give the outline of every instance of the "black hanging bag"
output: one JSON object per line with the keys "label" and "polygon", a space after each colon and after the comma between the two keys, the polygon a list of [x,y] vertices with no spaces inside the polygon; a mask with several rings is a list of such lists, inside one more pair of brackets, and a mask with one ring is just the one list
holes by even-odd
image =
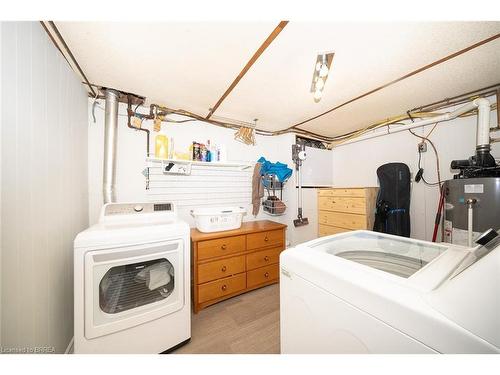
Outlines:
{"label": "black hanging bag", "polygon": [[410,236],[410,217],[409,213],[410,205],[410,171],[407,165],[403,163],[390,163],[380,166],[377,170],[377,175],[380,183],[380,187],[377,198],[374,227],[374,231],[408,237]]}

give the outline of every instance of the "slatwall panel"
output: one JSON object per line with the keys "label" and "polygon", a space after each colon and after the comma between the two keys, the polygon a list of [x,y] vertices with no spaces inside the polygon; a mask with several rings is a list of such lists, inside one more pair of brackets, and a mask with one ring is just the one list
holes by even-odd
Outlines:
{"label": "slatwall panel", "polygon": [[80,81],[54,46],[38,22],[2,22],[1,26],[1,88],[2,92],[1,167],[2,234],[1,304],[2,348],[16,349],[43,347],[54,347],[56,352],[64,352],[73,334],[73,238],[88,225],[87,134],[87,96]]}
{"label": "slatwall panel", "polygon": [[160,163],[154,163],[150,170],[150,188],[148,192],[148,198],[152,201],[172,201],[176,203],[181,217],[185,218],[191,209],[199,207],[222,206],[242,206],[247,208],[251,202],[253,166],[244,170],[238,167],[221,167],[193,165],[189,176],[163,174]]}

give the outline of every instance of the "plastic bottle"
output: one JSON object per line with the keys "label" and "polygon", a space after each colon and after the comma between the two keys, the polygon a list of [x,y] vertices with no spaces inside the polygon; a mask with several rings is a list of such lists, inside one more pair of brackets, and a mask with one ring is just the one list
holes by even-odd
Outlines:
{"label": "plastic bottle", "polygon": [[168,153],[168,142],[169,144],[168,138],[164,132],[162,131],[161,130],[155,138],[155,157],[157,158],[164,159],[168,159],[169,154]]}
{"label": "plastic bottle", "polygon": [[193,141],[191,145],[189,146],[189,150],[190,160],[194,160],[194,146],[195,142]]}
{"label": "plastic bottle", "polygon": [[213,162],[217,162],[218,160],[217,145],[215,143],[211,143],[210,151],[211,161]]}
{"label": "plastic bottle", "polygon": [[200,156],[200,161],[206,162],[207,160],[207,149],[205,145],[204,144],[200,144],[200,152],[201,158]]}
{"label": "plastic bottle", "polygon": [[207,140],[207,153],[206,160],[207,162],[211,162],[212,160],[212,152],[210,140]]}

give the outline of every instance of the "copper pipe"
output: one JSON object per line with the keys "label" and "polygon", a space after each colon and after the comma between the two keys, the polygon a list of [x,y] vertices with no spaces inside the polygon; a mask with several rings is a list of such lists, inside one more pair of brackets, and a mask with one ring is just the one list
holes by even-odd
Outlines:
{"label": "copper pipe", "polygon": [[420,112],[432,112],[436,111],[455,105],[460,105],[481,97],[486,98],[493,95],[497,96],[496,95],[497,89],[500,88],[500,84],[492,86],[494,89],[487,88],[478,90],[451,98],[446,99],[441,101],[415,108],[409,111],[410,113],[415,111]]}
{"label": "copper pipe", "polygon": [[453,100],[462,98],[464,102],[470,101],[472,97],[475,97],[480,95],[484,97],[490,96],[496,92],[496,90],[500,88],[500,83],[479,89],[478,89],[465,93],[438,101],[436,102],[413,108],[409,112],[419,111],[419,112],[436,110],[448,106],[458,104],[462,104],[458,101],[453,103]]}
{"label": "copper pipe", "polygon": [[149,157],[150,153],[150,133],[149,129],[137,128],[131,125],[131,117],[136,114],[134,113],[136,112],[132,110],[131,98],[131,94],[127,94],[127,116],[128,114],[127,126],[132,129],[145,132],[146,134],[146,149],[147,153],[146,156]]}
{"label": "copper pipe", "polygon": [[[500,84],[494,85],[449,98],[419,107],[417,107],[409,111],[410,113],[415,111],[428,112],[428,109],[436,110],[471,101],[471,97],[486,97],[497,93],[500,89]],[[214,125],[234,129],[239,129],[238,125],[234,125],[211,119],[207,119],[204,117],[188,111],[180,109],[173,109],[154,104],[150,104],[149,115],[140,114],[141,118],[150,119],[155,119],[155,108],[157,111],[156,115],[165,116],[171,114],[175,114]],[[295,128],[288,128],[276,131],[268,131],[259,129],[255,129],[256,134],[266,136],[274,136],[291,133],[294,133],[315,139],[324,142],[332,142],[344,139],[359,131],[359,129],[336,136],[326,136],[297,127]],[[396,121],[385,124],[386,126],[406,120],[401,118]],[[129,105],[129,116],[136,113],[131,110]],[[147,129],[137,129],[129,125],[133,129],[145,131]],[[365,129],[370,130],[374,126],[369,126]],[[500,98],[499,94],[496,101]],[[427,109],[424,111],[420,110]]]}

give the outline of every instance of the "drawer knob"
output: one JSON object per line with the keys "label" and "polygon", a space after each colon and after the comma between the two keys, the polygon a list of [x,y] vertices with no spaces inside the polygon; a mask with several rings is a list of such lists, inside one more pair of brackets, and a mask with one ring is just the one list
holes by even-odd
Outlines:
{"label": "drawer knob", "polygon": [[263,275],[267,278],[269,277],[269,272],[267,272]]}
{"label": "drawer knob", "polygon": [[269,238],[266,236],[264,240],[265,242],[269,241]]}
{"label": "drawer knob", "polygon": [[227,268],[225,265],[221,268],[222,273],[223,272],[226,272]]}
{"label": "drawer knob", "polygon": [[265,260],[266,262],[269,261],[269,257],[267,256],[265,256],[264,258],[264,262]]}
{"label": "drawer knob", "polygon": [[224,243],[221,247],[222,250],[225,250],[227,247],[226,243],[225,245]]}
{"label": "drawer knob", "polygon": [[227,285],[223,284],[225,285],[222,285],[221,289],[223,290],[221,291],[226,291],[227,289]]}

